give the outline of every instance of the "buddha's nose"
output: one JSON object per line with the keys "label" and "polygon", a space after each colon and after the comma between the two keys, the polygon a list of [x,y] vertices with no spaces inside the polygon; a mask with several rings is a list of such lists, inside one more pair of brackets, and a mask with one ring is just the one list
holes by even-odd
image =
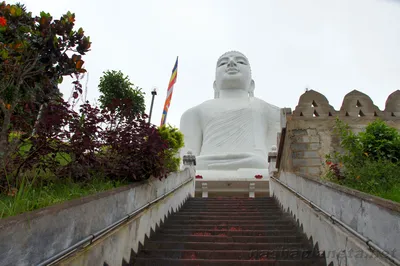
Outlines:
{"label": "buddha's nose", "polygon": [[236,67],[236,62],[232,59],[230,60],[229,61],[227,65],[227,67]]}

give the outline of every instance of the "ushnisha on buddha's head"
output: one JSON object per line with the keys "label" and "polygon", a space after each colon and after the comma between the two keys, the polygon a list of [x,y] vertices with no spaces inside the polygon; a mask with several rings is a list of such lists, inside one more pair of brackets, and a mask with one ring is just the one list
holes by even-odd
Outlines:
{"label": "ushnisha on buddha's head", "polygon": [[214,83],[215,98],[219,98],[221,93],[226,93],[236,91],[235,93],[242,93],[246,96],[253,96],[254,87],[255,85],[251,75],[251,70],[249,62],[246,56],[239,52],[235,51],[231,51],[226,53],[225,53],[218,59],[216,67],[216,75]]}

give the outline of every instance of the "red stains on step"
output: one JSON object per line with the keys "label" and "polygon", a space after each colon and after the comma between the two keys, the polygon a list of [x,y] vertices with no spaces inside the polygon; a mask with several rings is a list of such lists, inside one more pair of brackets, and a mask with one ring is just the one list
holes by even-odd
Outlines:
{"label": "red stains on step", "polygon": [[[248,259],[252,261],[256,260],[263,261],[267,261],[269,260],[267,256],[263,255],[265,256],[255,257],[253,256]],[[271,259],[270,261],[272,261]]]}
{"label": "red stains on step", "polygon": [[219,234],[218,235],[218,236],[225,237],[227,237],[227,235],[223,233]]}
{"label": "red stains on step", "polygon": [[222,227],[214,226],[213,230],[216,231],[225,231],[230,230],[226,227]]}
{"label": "red stains on step", "polygon": [[238,226],[236,227],[233,226],[229,228],[229,231],[242,231],[242,228]]}
{"label": "red stains on step", "polygon": [[197,236],[209,236],[212,234],[209,232],[193,232],[192,235]]}
{"label": "red stains on step", "polygon": [[184,252],[182,255],[182,259],[188,259],[193,260],[197,259],[196,253],[194,252]]}

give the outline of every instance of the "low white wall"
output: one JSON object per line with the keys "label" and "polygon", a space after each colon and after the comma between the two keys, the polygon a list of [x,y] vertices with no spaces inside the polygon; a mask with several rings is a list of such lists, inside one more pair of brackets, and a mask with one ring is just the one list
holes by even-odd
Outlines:
{"label": "low white wall", "polygon": [[[112,224],[125,216],[182,184],[190,179],[194,180],[194,172],[189,169],[171,174],[164,180],[153,179],[89,196],[14,217],[0,220],[0,265],[4,266],[13,265],[34,265],[65,249],[84,238]],[[170,212],[175,211],[183,204],[188,197],[194,195],[194,182],[189,182],[177,191],[157,204],[143,212],[136,218],[106,238],[87,248],[84,254],[80,254],[78,264],[74,262],[69,265],[102,265],[106,263],[110,265],[121,265],[122,260],[129,261],[132,250],[137,251],[139,242],[143,243],[145,235],[149,235],[151,229],[155,228]]]}
{"label": "low white wall", "polygon": [[[400,208],[400,204],[381,199],[327,182],[302,177],[289,173],[281,172],[279,180],[298,192],[320,207],[333,215],[376,244],[396,258],[400,258]],[[326,252],[327,262],[336,265],[392,265],[384,259],[373,254],[363,242],[338,225],[334,225],[331,220],[313,209],[305,202],[271,178],[270,183],[271,194],[278,200],[284,210],[287,210],[293,214],[303,228],[304,232],[318,244],[320,250]]]}

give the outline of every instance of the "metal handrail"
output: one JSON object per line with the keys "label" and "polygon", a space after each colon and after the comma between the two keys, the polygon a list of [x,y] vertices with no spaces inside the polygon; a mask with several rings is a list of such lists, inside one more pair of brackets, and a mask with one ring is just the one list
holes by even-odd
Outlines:
{"label": "metal handrail", "polygon": [[400,261],[396,258],[393,257],[387,252],[374,243],[369,239],[365,237],[349,226],[345,223],[340,220],[317,205],[315,204],[307,198],[290,187],[286,184],[276,178],[272,176],[270,178],[277,182],[290,191],[300,198],[307,202],[311,207],[311,208],[315,209],[319,211],[332,220],[332,223],[336,223],[340,225],[355,236],[363,241],[371,250],[379,252],[382,255],[392,262],[397,265],[400,265]]}
{"label": "metal handrail", "polygon": [[91,245],[94,241],[98,239],[102,236],[113,230],[126,223],[130,220],[134,218],[141,212],[147,208],[155,204],[169,195],[192,181],[193,181],[193,177],[182,183],[182,184],[159,197],[149,202],[143,206],[120,219],[112,224],[101,230],[97,232],[90,235],[78,242],[66,249],[56,254],[44,261],[36,265],[38,266],[51,265],[58,262],[64,258],[76,252],[80,249],[87,246]]}

